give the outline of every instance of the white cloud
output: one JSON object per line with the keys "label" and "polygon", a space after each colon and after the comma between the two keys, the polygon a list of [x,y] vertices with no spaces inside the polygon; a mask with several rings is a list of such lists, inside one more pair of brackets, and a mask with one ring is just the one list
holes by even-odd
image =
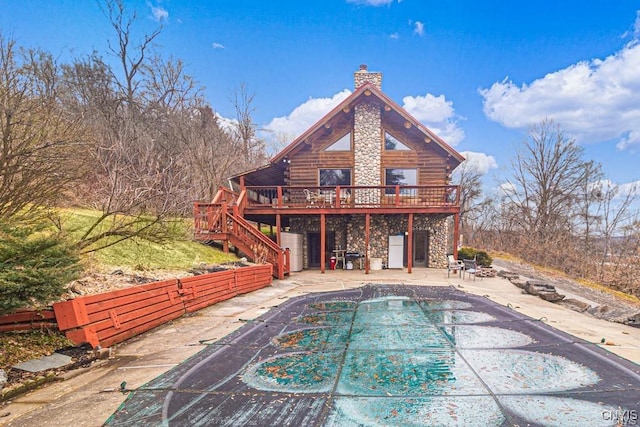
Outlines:
{"label": "white cloud", "polygon": [[464,139],[464,132],[457,124],[458,117],[456,115],[451,101],[447,101],[443,95],[436,97],[431,94],[427,94],[424,96],[407,96],[403,98],[403,108],[416,119],[424,124],[446,142],[450,145],[455,146]]}
{"label": "white cloud", "polygon": [[153,6],[150,2],[146,4],[150,7],[153,18],[155,20],[159,22],[167,21],[169,18],[169,12],[165,9],[163,7],[157,6]]}
{"label": "white cloud", "polygon": [[417,20],[414,24],[414,29],[413,33],[419,36],[423,36],[424,34],[424,25],[422,22],[418,21]]}
{"label": "white cloud", "polygon": [[[378,7],[392,4],[394,0],[347,0],[347,3],[351,3],[356,4],[368,6]],[[400,0],[397,2],[400,3]]]}
{"label": "white cloud", "polygon": [[619,189],[620,195],[626,195],[628,194],[632,196],[640,197],[640,180],[636,181],[622,184],[619,185]]}
{"label": "white cloud", "polygon": [[621,138],[617,145],[616,145],[618,149],[622,151],[627,150],[634,152],[638,149],[640,149],[640,130],[633,130]]}
{"label": "white cloud", "polygon": [[223,44],[215,42],[213,42],[212,45],[213,48],[216,49],[225,49],[225,46]]}
{"label": "white cloud", "polygon": [[617,184],[612,181],[608,179],[604,179],[591,184],[591,189],[599,189],[604,192],[615,191],[615,199],[621,199],[625,197],[630,196],[640,197],[640,180],[621,184]]}
{"label": "white cloud", "polygon": [[467,168],[470,170],[476,171],[483,175],[487,174],[491,169],[496,169],[498,165],[494,157],[485,153],[466,151],[460,153],[466,158],[465,163]]}
{"label": "white cloud", "polygon": [[[436,97],[429,94],[415,97],[409,96],[403,98],[403,108],[419,121],[426,125],[437,135],[451,145],[457,145],[464,137],[464,131],[457,126],[457,118],[451,101],[447,101],[443,95]],[[265,130],[280,138],[285,138],[290,141],[301,135],[325,115],[352,93],[349,89],[345,89],[329,98],[312,98],[297,107],[287,116],[274,118],[270,123],[265,126]]]}
{"label": "white cloud", "polygon": [[351,90],[345,89],[329,98],[311,98],[302,104],[298,106],[287,116],[274,118],[265,128],[269,131],[276,135],[287,135],[289,140],[293,140],[304,132],[351,94]]}
{"label": "white cloud", "polygon": [[397,32],[395,33],[390,34],[390,38],[395,40],[399,39],[399,35]]}
{"label": "white cloud", "polygon": [[580,62],[566,68],[546,75],[530,84],[524,84],[520,87],[507,79],[479,91],[484,99],[484,113],[490,119],[510,128],[518,128],[523,129],[546,118],[551,118],[560,124],[566,133],[574,137],[580,142],[596,142],[618,139],[618,149],[624,150],[636,147],[640,148],[640,43],[633,41],[618,52],[602,60],[598,59]]}
{"label": "white cloud", "polygon": [[502,182],[504,183],[500,183],[496,189],[497,193],[504,196],[505,195],[510,195],[515,194],[519,191],[517,191],[517,187],[514,183],[510,182]]}
{"label": "white cloud", "polygon": [[214,112],[216,119],[217,117],[218,124],[221,128],[230,133],[234,133],[237,131],[238,125],[238,120],[233,118],[228,118],[224,117],[218,113]]}
{"label": "white cloud", "polygon": [[636,12],[636,19],[634,23],[634,37],[636,38],[640,38],[640,10]]}

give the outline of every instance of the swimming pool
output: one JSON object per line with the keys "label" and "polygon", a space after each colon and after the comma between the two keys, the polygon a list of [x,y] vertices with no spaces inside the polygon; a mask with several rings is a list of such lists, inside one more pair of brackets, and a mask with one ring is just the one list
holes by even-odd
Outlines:
{"label": "swimming pool", "polygon": [[107,421],[107,425],[325,425],[329,426],[390,425],[562,425],[615,425],[620,419],[632,426],[640,403],[640,367],[590,344],[480,297],[466,294],[453,288],[393,285],[368,285],[357,289],[308,295],[289,300],[132,393],[119,410]]}

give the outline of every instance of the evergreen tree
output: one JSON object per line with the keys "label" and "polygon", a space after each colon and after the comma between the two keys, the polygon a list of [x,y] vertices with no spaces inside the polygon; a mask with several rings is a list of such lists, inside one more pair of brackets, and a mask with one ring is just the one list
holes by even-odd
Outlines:
{"label": "evergreen tree", "polygon": [[65,284],[77,278],[81,270],[77,253],[65,239],[63,235],[45,230],[44,226],[32,225],[16,225],[1,220],[0,225],[0,315],[12,312],[18,309],[48,304],[58,299],[63,293],[65,289]]}

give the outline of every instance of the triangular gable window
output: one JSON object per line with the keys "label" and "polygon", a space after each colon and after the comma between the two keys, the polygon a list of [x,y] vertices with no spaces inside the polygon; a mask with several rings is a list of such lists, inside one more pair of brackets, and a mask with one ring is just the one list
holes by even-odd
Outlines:
{"label": "triangular gable window", "polygon": [[351,133],[349,132],[336,141],[325,149],[325,151],[351,151]]}
{"label": "triangular gable window", "polygon": [[396,138],[389,133],[385,131],[385,150],[392,151],[410,151],[413,150],[401,142]]}

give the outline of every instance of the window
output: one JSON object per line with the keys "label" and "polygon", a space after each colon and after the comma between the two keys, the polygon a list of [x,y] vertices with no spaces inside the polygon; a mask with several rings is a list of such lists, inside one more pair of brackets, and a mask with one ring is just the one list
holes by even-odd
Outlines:
{"label": "window", "polygon": [[325,151],[351,151],[351,133],[349,132],[340,138],[332,144],[325,149]]}
{"label": "window", "polygon": [[347,186],[351,185],[351,169],[319,169],[319,186],[336,186],[341,185]]}
{"label": "window", "polygon": [[[385,185],[390,186],[400,185],[401,186],[413,186],[417,185],[417,169],[385,169]],[[400,189],[401,194],[406,195],[411,195],[416,189]],[[386,194],[394,194],[395,190],[391,188],[386,188]]]}
{"label": "window", "polygon": [[384,138],[384,143],[385,141],[384,149],[388,151],[411,151],[411,149],[389,133],[385,131]]}

